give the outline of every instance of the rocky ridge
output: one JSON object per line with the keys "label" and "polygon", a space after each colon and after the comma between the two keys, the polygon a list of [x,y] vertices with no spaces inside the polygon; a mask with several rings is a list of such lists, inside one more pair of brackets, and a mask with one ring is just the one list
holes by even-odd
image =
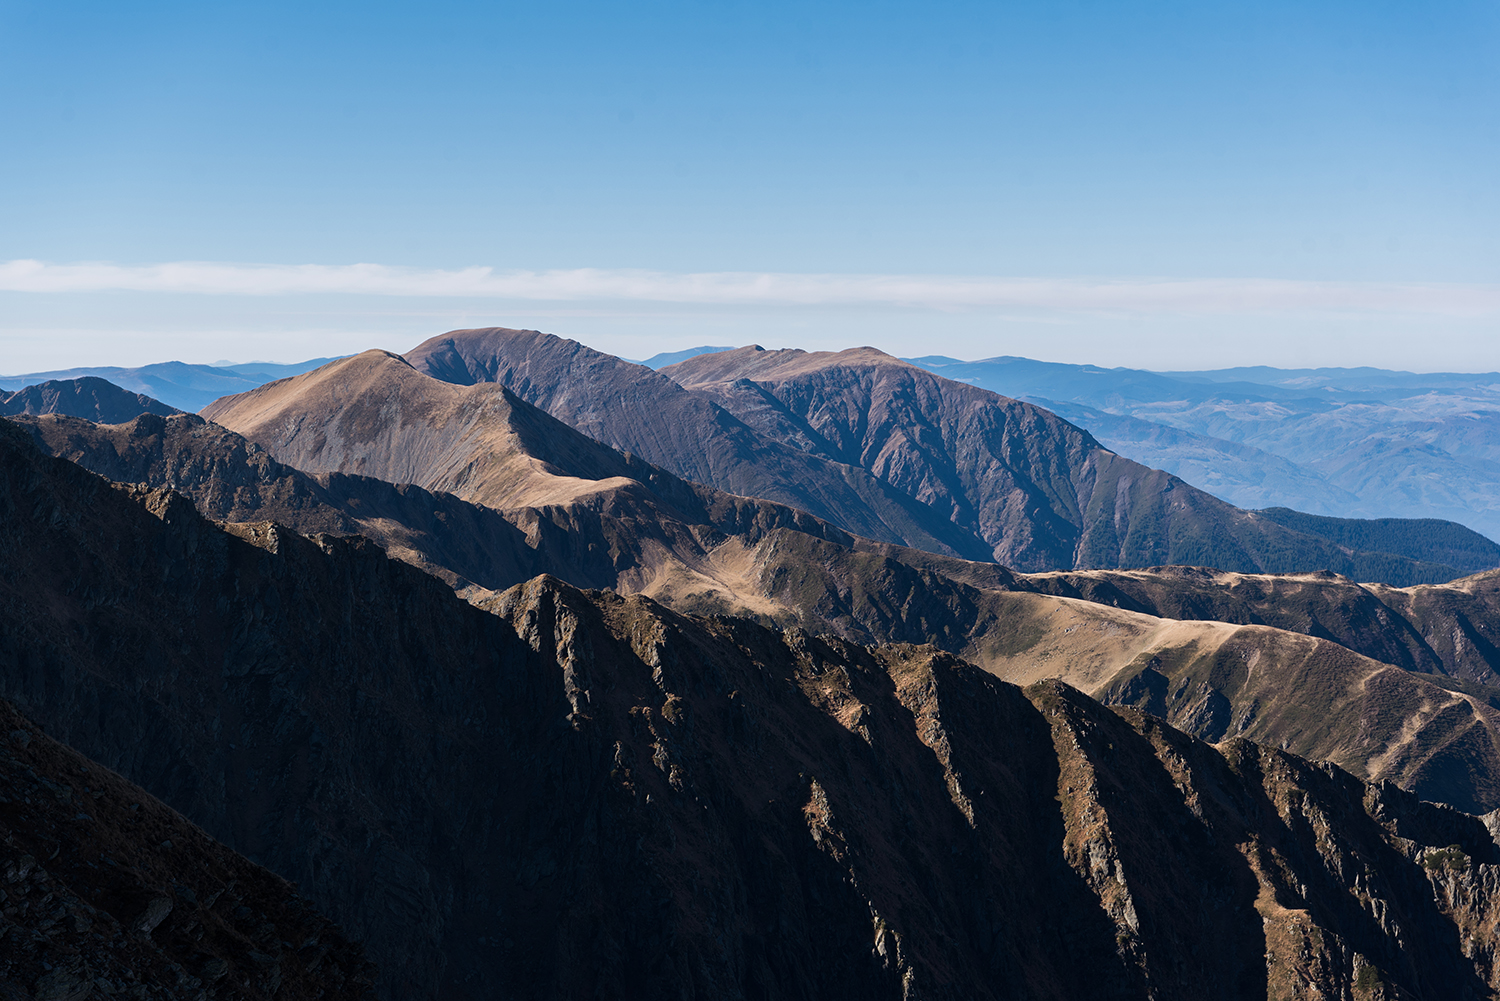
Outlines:
{"label": "rocky ridge", "polygon": [[868,347],[839,352],[769,351],[754,346],[693,357],[661,370],[685,388],[711,398],[769,437],[793,440],[813,453],[860,466],[985,540],[995,560],[1020,571],[1149,566],[1166,564],[1212,566],[1227,570],[1284,572],[1326,569],[1403,584],[1441,581],[1458,575],[1454,569],[1387,554],[1363,553],[1287,528],[1270,519],[1234,507],[1162,471],[1145,467],[1104,448],[1090,434],[1039,407],[942,377]]}
{"label": "rocky ridge", "polygon": [[34,449],[21,433],[0,427],[0,685],[25,712],[291,879],[383,958],[385,997],[582,996],[1052,998],[1483,997],[1494,995],[1499,849],[1482,820],[1238,738],[1213,748],[1132,710],[1112,711],[1054,680],[1020,689],[928,646],[867,647],[739,619],[682,617],[643,597],[580,591],[543,576],[473,607],[439,582],[359,542],[302,537],[270,524],[216,527],[171,491],[121,488]]}
{"label": "rocky ridge", "polygon": [[[1301,587],[1298,578],[1245,578],[1231,588],[1206,571],[1114,572],[1114,577],[1177,603],[1160,609],[1105,582],[1111,572],[1017,576],[993,564],[976,564],[861,540],[776,504],[723,495],[601,446],[492,386],[455,391],[378,352],[365,361],[401,378],[375,378],[357,392],[343,381],[340,411],[278,406],[279,422],[316,432],[317,448],[304,455],[298,430],[291,452],[314,466],[327,455],[360,455],[362,469],[394,476],[388,455],[441,457],[432,465],[441,476],[473,442],[431,451],[428,426],[453,428],[477,394],[485,403],[487,470],[468,466],[459,488],[486,497],[493,476],[510,495],[555,497],[562,482],[566,501],[500,512],[442,493],[324,469],[315,478],[278,463],[262,448],[202,419],[143,417],[128,425],[103,427],[51,416],[24,423],[48,449],[110,477],[184,490],[208,516],[238,522],[275,519],[303,533],[359,531],[477,600],[546,570],[579,586],[649,594],[682,612],[747,614],[776,627],[794,625],[861,643],[930,642],[1014,682],[1059,678],[1105,700],[1146,704],[1190,732],[1215,741],[1233,732],[1341,765],[1368,779],[1389,779],[1431,798],[1478,811],[1500,806],[1500,699],[1494,691],[1462,685],[1405,620],[1363,588]],[[1213,611],[1251,590],[1250,580],[1273,583],[1275,596],[1260,604],[1279,616],[1264,629],[1266,616]],[[370,426],[337,414],[400,414],[399,446],[343,429]],[[1298,617],[1304,593],[1321,595],[1320,619]],[[1495,617],[1472,599],[1467,605],[1482,625]]]}

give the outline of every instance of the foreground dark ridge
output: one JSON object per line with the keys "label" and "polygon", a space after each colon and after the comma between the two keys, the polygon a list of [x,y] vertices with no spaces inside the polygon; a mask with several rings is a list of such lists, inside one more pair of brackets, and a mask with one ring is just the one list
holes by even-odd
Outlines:
{"label": "foreground dark ridge", "polygon": [[208,996],[229,1001],[367,998],[373,972],[363,955],[284,881],[226,848],[134,784],[54,741],[0,700],[0,972],[0,997],[8,1001],[53,1001],[119,994],[138,999],[193,999]]}
{"label": "foreground dark ridge", "polygon": [[490,613],[461,602],[441,583],[358,543],[303,538],[273,526],[216,528],[170,491],[125,491],[36,449],[0,424],[0,685],[27,713],[301,885],[383,959],[387,997],[573,997],[1240,998],[1341,996],[1382,983],[1387,997],[1480,998],[1493,995],[1498,849],[1480,820],[1239,739],[1214,749],[1136,713],[1117,714],[1054,682],[1021,691],[930,647],[861,647],[730,619],[687,619],[644,599],[584,593],[543,577],[494,598]]}
{"label": "foreground dark ridge", "polygon": [[[424,475],[473,495],[532,499],[543,506],[495,510],[446,494],[333,471],[307,476],[225,429],[187,415],[107,427],[55,416],[19,419],[46,448],[111,478],[183,490],[211,518],[240,522],[275,520],[304,533],[368,534],[391,553],[444,579],[474,601],[547,570],[575,585],[644,593],[689,613],[730,612],[862,643],[929,642],[1021,685],[1056,676],[1105,701],[1137,704],[1210,741],[1235,734],[1348,768],[1363,779],[1389,779],[1425,798],[1480,813],[1500,806],[1500,693],[1442,677],[1446,666],[1425,644],[1416,623],[1440,644],[1454,615],[1468,615],[1481,626],[1500,620],[1484,595],[1456,584],[1389,592],[1385,604],[1364,587],[1331,575],[1245,576],[1179,568],[1018,576],[1004,569],[861,540],[784,506],[721,494],[605,448],[493,386],[463,391],[416,374],[398,360],[373,352],[375,362],[406,381],[378,378],[367,392],[343,391],[344,409],[298,432],[320,449],[299,458],[316,464],[327,454],[360,457],[360,468],[386,475]],[[1444,613],[1406,619],[1395,611],[1399,597]],[[401,415],[399,438],[382,422],[347,419],[373,411]],[[1248,626],[1163,621],[1154,617],[1223,619]],[[483,447],[483,460],[471,460],[477,443],[451,434],[465,425]],[[1135,615],[1150,597],[1167,607]],[[442,405],[423,413],[424,392]]]}

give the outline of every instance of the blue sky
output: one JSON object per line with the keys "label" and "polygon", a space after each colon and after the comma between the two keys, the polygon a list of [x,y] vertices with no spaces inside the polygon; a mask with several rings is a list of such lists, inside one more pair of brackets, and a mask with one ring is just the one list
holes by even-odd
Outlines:
{"label": "blue sky", "polygon": [[[629,356],[705,342],[836,347],[869,342],[897,353],[1002,354],[1175,368],[1251,363],[1500,369],[1500,3],[743,3],[522,4],[0,3],[0,262],[41,262],[0,270],[0,371],[158,360],[312,356],[376,345],[402,349],[450,326],[538,325]],[[177,262],[209,262],[211,271],[160,268]],[[454,279],[482,267],[494,281]]]}

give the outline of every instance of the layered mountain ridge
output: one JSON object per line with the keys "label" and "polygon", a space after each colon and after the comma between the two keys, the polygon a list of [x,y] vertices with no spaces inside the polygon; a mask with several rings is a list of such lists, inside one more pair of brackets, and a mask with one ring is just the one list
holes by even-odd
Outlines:
{"label": "layered mountain ridge", "polygon": [[145,412],[165,416],[183,412],[143,394],[130,392],[100,378],[86,377],[74,380],[41,382],[12,392],[0,392],[0,416],[60,414],[108,424],[123,423]]}
{"label": "layered mountain ridge", "polygon": [[1235,508],[1163,472],[1139,465],[1100,446],[1088,433],[1038,407],[938,376],[868,347],[840,352],[766,351],[754,346],[694,357],[661,370],[686,388],[713,396],[734,413],[770,433],[796,436],[817,452],[847,457],[974,531],[992,545],[995,560],[1019,570],[1126,567],[1168,564],[1210,566],[1226,570],[1279,572],[1325,568],[1358,577],[1405,583],[1434,582],[1457,575],[1456,571],[1342,547]]}
{"label": "layered mountain ridge", "polygon": [[302,537],[268,524],[215,527],[171,491],[122,488],[36,450],[24,435],[0,423],[0,512],[12,528],[0,545],[0,684],[27,713],[298,883],[383,959],[385,997],[573,996],[826,997],[1256,998],[1381,991],[1387,996],[1482,997],[1494,992],[1499,848],[1481,820],[1242,739],[1211,748],[1137,712],[1114,713],[1055,681],[1020,690],[931,647],[866,647],[733,619],[681,617],[645,598],[581,592],[544,576],[473,607],[435,580],[358,542]]}
{"label": "layered mountain ridge", "polygon": [[[372,352],[226,402],[225,420],[244,421],[268,448],[309,467],[305,475],[223,428],[193,418],[143,419],[111,429],[52,417],[26,422],[48,449],[115,478],[184,490],[210,516],[244,522],[274,517],[302,533],[358,531],[477,599],[547,571],[579,585],[648,594],[681,611],[750,615],[769,625],[798,626],[862,643],[931,642],[1014,682],[1059,678],[1111,701],[1140,701],[1140,687],[1171,689],[1150,707],[1190,731],[1215,740],[1233,732],[1344,765],[1367,778],[1389,778],[1428,797],[1483,811],[1500,804],[1500,723],[1493,694],[1440,675],[1490,680],[1473,662],[1453,672],[1410,625],[1358,584],[1325,597],[1345,613],[1345,629],[1320,632],[1289,612],[1272,624],[1312,635],[1311,640],[1264,625],[1257,615],[1224,616],[1234,623],[1173,621],[1206,616],[1163,612],[1087,578],[1019,577],[993,564],[976,564],[858,539],[796,511],[699,487],[588,439],[490,383],[461,388],[422,376],[398,357]],[[537,499],[538,506],[492,508],[440,490],[445,486],[482,500]],[[425,477],[421,486],[400,487],[345,470]],[[1158,591],[1174,589],[1170,573],[1150,578]],[[1482,602],[1468,608],[1484,622]]]}
{"label": "layered mountain ridge", "polygon": [[[575,342],[539,332],[495,328],[451,333],[427,341],[404,356],[418,372],[455,385],[497,384],[585,435],[664,468],[683,478],[738,495],[758,497],[797,508],[863,537],[971,559],[989,559],[989,547],[970,533],[859,467],[810,454],[794,445],[757,432],[713,401],[691,393],[652,370],[588,348]],[[231,403],[223,401],[203,415],[216,420]]]}
{"label": "layered mountain ridge", "polygon": [[[1021,571],[1191,563],[1247,572],[1325,569],[1402,584],[1451,580],[1459,571],[1397,556],[1356,552],[1237,509],[1158,470],[1142,467],[1101,447],[1091,436],[1041,408],[938,377],[871,348],[832,353],[767,352],[755,347],[699,355],[654,372],[561,338],[532,331],[491,328],[452,332],[431,339],[405,355],[418,371],[457,384],[497,383],[565,423],[611,446],[629,451],[686,479],[799,507],[856,535],[969,559],[994,560]],[[943,538],[943,545],[932,545],[890,517],[872,517],[868,503],[851,507],[835,495],[851,475],[915,506],[924,534]]]}

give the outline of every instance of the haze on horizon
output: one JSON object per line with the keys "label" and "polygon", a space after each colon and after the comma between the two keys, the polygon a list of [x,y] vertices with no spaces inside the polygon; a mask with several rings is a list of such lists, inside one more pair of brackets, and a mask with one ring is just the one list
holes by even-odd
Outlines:
{"label": "haze on horizon", "polygon": [[868,343],[898,355],[1000,356],[1161,369],[1372,365],[1421,371],[1500,370],[1500,203],[1493,167],[1500,159],[1500,8],[1476,0],[1425,5],[1273,2],[1239,9],[1169,2],[1027,4],[665,3],[295,5],[278,2],[216,5],[0,2],[0,70],[10,151],[0,171],[0,372],[231,358],[288,361],[380,347],[403,351],[441,329],[498,324],[546,329],[630,358],[707,343],[834,349]]}

